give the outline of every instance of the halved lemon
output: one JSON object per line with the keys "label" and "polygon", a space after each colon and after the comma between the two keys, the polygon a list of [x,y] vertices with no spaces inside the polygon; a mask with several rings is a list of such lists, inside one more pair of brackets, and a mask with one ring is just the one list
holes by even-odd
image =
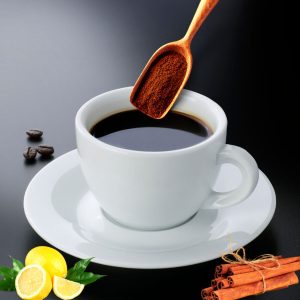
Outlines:
{"label": "halved lemon", "polygon": [[56,276],[54,276],[53,283],[53,290],[56,296],[61,299],[66,300],[74,299],[76,297],[80,295],[84,288],[84,285],[76,282],[72,281]]}
{"label": "halved lemon", "polygon": [[15,281],[15,285],[18,296],[23,299],[29,299],[33,300],[38,299],[42,299],[46,298],[49,294],[52,288],[52,282],[49,274],[44,268],[39,265],[33,264],[34,265],[29,265],[23,268],[18,274]]}

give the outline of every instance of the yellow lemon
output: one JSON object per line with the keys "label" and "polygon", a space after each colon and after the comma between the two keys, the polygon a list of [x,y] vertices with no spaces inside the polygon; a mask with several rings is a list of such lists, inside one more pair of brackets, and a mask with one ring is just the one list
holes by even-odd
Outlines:
{"label": "yellow lemon", "polygon": [[53,290],[56,296],[61,299],[66,300],[74,299],[76,297],[80,295],[84,288],[84,285],[76,282],[72,281],[56,276],[54,276],[53,283]]}
{"label": "yellow lemon", "polygon": [[15,281],[15,285],[18,296],[23,299],[38,300],[46,298],[49,294],[52,288],[52,282],[49,274],[44,268],[36,264],[32,264],[34,265],[29,265],[23,268],[18,274]]}
{"label": "yellow lemon", "polygon": [[25,265],[37,264],[42,266],[50,275],[52,279],[54,275],[61,277],[66,277],[67,273],[67,265],[65,260],[61,253],[54,249],[50,247],[44,246],[39,246],[30,250],[26,256],[25,261]]}

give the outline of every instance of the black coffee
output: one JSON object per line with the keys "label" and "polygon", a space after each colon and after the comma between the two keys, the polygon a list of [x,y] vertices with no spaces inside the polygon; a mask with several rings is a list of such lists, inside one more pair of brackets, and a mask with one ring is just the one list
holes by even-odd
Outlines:
{"label": "black coffee", "polygon": [[200,143],[209,137],[212,133],[209,127],[199,120],[190,116],[175,112],[170,112],[162,119],[157,120],[148,117],[137,110],[132,110],[115,114],[100,121],[91,129],[91,134],[100,140],[106,143],[117,147],[134,150],[145,151],[165,151],[185,148]]}

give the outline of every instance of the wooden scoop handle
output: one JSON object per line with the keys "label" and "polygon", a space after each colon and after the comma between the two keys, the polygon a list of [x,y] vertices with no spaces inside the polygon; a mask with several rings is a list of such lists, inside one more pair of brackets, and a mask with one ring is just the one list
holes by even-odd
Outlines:
{"label": "wooden scoop handle", "polygon": [[190,25],[188,29],[186,34],[183,39],[185,43],[187,43],[189,46],[194,36],[197,32],[203,23],[206,18],[213,9],[215,6],[219,1],[220,0],[201,0]]}

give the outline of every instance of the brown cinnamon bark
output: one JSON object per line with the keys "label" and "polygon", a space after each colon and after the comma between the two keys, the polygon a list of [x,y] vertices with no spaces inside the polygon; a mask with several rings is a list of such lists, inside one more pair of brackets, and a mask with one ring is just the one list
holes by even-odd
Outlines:
{"label": "brown cinnamon bark", "polygon": [[223,277],[218,277],[220,278],[216,278],[212,280],[211,279],[211,284],[212,288],[216,289],[218,284],[218,283],[224,279],[226,278]]}
{"label": "brown cinnamon bark", "polygon": [[[254,271],[253,267],[252,267],[248,265],[239,265],[241,266],[234,265],[236,266],[231,266],[228,271],[228,274],[231,275],[235,275],[239,274],[248,273]],[[283,265],[295,262],[300,261],[300,257],[298,255],[297,257],[285,258],[278,258],[277,260],[281,267],[282,264]],[[267,261],[260,262],[256,264],[258,267],[261,266],[269,268],[274,268],[279,265],[275,262],[270,260],[265,260]]]}
{"label": "brown cinnamon bark", "polygon": [[227,279],[223,279],[217,283],[217,289],[228,288],[230,285]]}
{"label": "brown cinnamon bark", "polygon": [[300,270],[300,261],[299,261],[285,265],[280,266],[280,268],[272,270],[260,270],[260,272],[256,271],[254,271],[247,273],[229,276],[227,278],[230,285],[232,287],[243,285],[256,282],[258,281],[262,281],[262,274],[264,277],[264,279],[266,279],[281,275],[288,273],[294,272]]}
{"label": "brown cinnamon bark", "polygon": [[201,294],[203,300],[204,298],[210,296],[213,290],[213,289],[212,287],[209,287],[202,289]]}
{"label": "brown cinnamon bark", "polygon": [[[242,264],[232,264],[226,263],[228,264],[223,264],[216,266],[215,273],[217,275],[222,275],[227,273],[230,267],[237,266],[242,266]],[[215,276],[218,277],[220,276]]]}
{"label": "brown cinnamon bark", "polygon": [[[261,293],[264,291],[264,286],[262,281],[258,281],[253,283],[239,286],[232,288],[223,289],[212,292],[213,300],[233,300]],[[298,278],[295,272],[289,273],[274,277],[266,280],[266,291],[270,291],[288,287],[299,282]]]}
{"label": "brown cinnamon bark", "polygon": [[[227,274],[230,268],[233,267],[245,267],[245,264],[239,263],[225,263],[227,264],[223,264],[216,266],[215,273],[216,276],[214,277],[219,277],[225,275],[223,274]],[[273,258],[277,259],[282,258],[282,256],[276,256]]]}
{"label": "brown cinnamon bark", "polygon": [[226,274],[222,274],[215,272],[215,277],[214,275],[215,278],[224,277],[222,276]]}

